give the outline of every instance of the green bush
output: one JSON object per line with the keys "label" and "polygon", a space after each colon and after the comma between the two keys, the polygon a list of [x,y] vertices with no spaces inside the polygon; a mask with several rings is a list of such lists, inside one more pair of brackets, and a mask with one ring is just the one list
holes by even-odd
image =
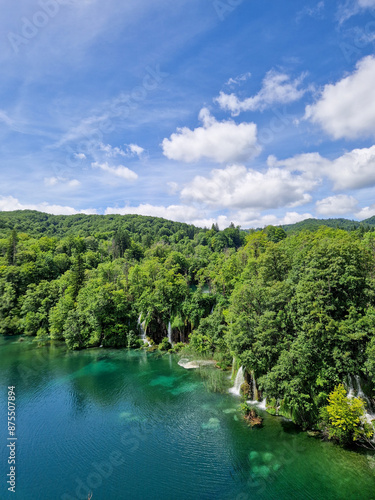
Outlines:
{"label": "green bush", "polygon": [[175,353],[179,353],[185,346],[186,345],[182,342],[179,342],[175,344],[171,350],[170,348],[170,352]]}
{"label": "green bush", "polygon": [[373,437],[374,433],[370,425],[366,422],[364,401],[360,398],[348,398],[344,386],[340,383],[328,397],[328,405],[320,410],[320,414],[329,439],[337,440],[341,445],[349,444],[355,441],[367,441]]}
{"label": "green bush", "polygon": [[135,349],[140,348],[144,346],[144,343],[142,339],[141,339],[131,330],[127,335],[127,347]]}
{"label": "green bush", "polygon": [[167,337],[165,337],[161,340],[163,341],[158,345],[158,349],[161,351],[169,351],[172,347],[172,346]]}

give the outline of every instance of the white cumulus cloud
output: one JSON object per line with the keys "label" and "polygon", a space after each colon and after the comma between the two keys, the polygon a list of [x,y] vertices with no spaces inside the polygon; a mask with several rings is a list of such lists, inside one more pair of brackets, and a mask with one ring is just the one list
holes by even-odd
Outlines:
{"label": "white cumulus cloud", "polygon": [[217,223],[220,229],[224,229],[229,226],[232,222],[244,228],[253,228],[264,227],[268,225],[272,225],[291,224],[309,218],[314,217],[309,213],[300,214],[296,212],[287,212],[284,216],[280,217],[272,214],[262,215],[258,212],[253,210],[239,210],[226,215],[222,214],[218,215],[213,215],[202,209],[186,205],[157,206],[149,204],[142,204],[138,206],[110,207],[106,209],[105,214],[122,214],[120,215],[134,214],[165,218],[165,219],[192,224],[198,227],[205,227],[210,228],[212,225]]}
{"label": "white cumulus cloud", "polygon": [[80,213],[89,214],[95,214],[98,212],[94,209],[89,209],[77,210],[71,207],[67,206],[56,205],[45,202],[34,204],[30,203],[22,204],[18,199],[11,196],[3,197],[5,196],[0,196],[0,211],[28,210],[34,210],[55,215],[71,215]]}
{"label": "white cumulus cloud", "polygon": [[360,209],[355,213],[355,217],[359,219],[359,220],[363,220],[371,217],[375,215],[375,204],[370,205],[372,206],[368,206]]}
{"label": "white cumulus cloud", "polygon": [[330,216],[340,216],[350,214],[357,209],[358,205],[358,201],[352,196],[343,195],[331,196],[316,202],[316,210],[319,215]]}
{"label": "white cumulus cloud", "polygon": [[215,169],[211,171],[210,177],[196,176],[191,183],[185,186],[181,193],[182,198],[202,203],[208,205],[229,208],[260,208],[265,209],[300,205],[311,201],[311,196],[306,192],[314,187],[316,183],[313,179],[307,178],[302,175],[294,175],[286,169],[270,168],[264,173],[247,168],[241,165],[232,165],[222,169]]}
{"label": "white cumulus cloud", "polygon": [[321,126],[323,130],[335,139],[345,138],[352,139],[363,136],[375,136],[375,56],[367,56],[357,63],[355,71],[334,84],[329,84],[325,86],[319,99],[313,104],[306,107],[305,114],[305,118]]}
{"label": "white cumulus cloud", "polygon": [[98,149],[103,152],[105,153],[105,154],[108,158],[112,158],[118,156],[122,156],[124,157],[128,155],[122,149],[118,147],[114,147],[109,144],[105,144],[99,141],[98,145]]}
{"label": "white cumulus cloud", "polygon": [[44,183],[47,187],[51,187],[58,186],[58,185],[71,188],[75,188],[80,186],[82,184],[76,179],[70,179],[72,180],[62,177],[47,177],[45,178],[44,179]]}
{"label": "white cumulus cloud", "polygon": [[122,165],[117,166],[113,167],[111,166],[106,162],[104,163],[94,162],[91,164],[93,168],[98,168],[112,175],[131,181],[135,181],[138,177],[138,175],[133,171],[126,167]]}
{"label": "white cumulus cloud", "polygon": [[259,154],[261,149],[257,141],[257,126],[253,123],[243,123],[237,124],[231,120],[219,122],[211,115],[208,109],[203,108],[199,114],[199,118],[204,126],[192,130],[186,127],[181,128],[175,133],[171,135],[170,139],[165,138],[162,143],[163,152],[166,157],[170,159],[186,162],[192,162],[206,159],[220,163],[241,161],[245,161]]}
{"label": "white cumulus cloud", "polygon": [[76,153],[75,152],[74,157],[81,160],[85,160],[86,159],[86,155],[83,153]]}
{"label": "white cumulus cloud", "polygon": [[298,100],[306,93],[306,89],[300,88],[305,75],[303,75],[293,80],[286,74],[272,70],[268,72],[263,81],[261,90],[255,96],[240,100],[234,93],[227,94],[221,91],[219,97],[214,99],[220,106],[224,110],[230,111],[233,116],[237,116],[240,112],[249,111],[263,110],[275,104],[286,104]]}
{"label": "white cumulus cloud", "polygon": [[200,221],[203,213],[194,207],[185,205],[180,205],[160,206],[149,204],[140,204],[139,206],[109,207],[105,210],[105,214],[122,214],[120,215],[134,214],[148,216],[158,217],[179,222],[183,222],[195,224],[199,219]]}
{"label": "white cumulus cloud", "polygon": [[326,177],[333,181],[333,186],[334,190],[358,189],[362,188],[375,186],[375,145],[369,148],[355,149],[333,160],[326,159],[318,153],[311,153],[299,155],[285,160],[278,161],[273,157],[269,157],[268,164],[275,167],[284,167],[291,171],[303,172],[313,178]]}
{"label": "white cumulus cloud", "polygon": [[[287,212],[281,217],[274,214],[267,214],[263,215],[258,212],[254,212],[246,210],[242,210],[232,213],[228,216],[220,216],[215,219],[221,229],[228,227],[232,221],[236,226],[238,225],[245,229],[256,228],[263,228],[269,225],[279,226],[277,225],[292,224],[313,217],[312,213],[307,213]],[[207,228],[212,224],[206,224]]]}
{"label": "white cumulus cloud", "polygon": [[127,148],[128,154],[132,156],[136,156],[140,157],[145,150],[143,148],[136,144],[129,144]]}

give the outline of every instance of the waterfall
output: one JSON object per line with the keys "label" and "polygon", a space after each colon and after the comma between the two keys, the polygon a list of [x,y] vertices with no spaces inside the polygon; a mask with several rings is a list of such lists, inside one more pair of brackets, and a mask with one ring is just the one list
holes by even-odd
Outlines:
{"label": "waterfall", "polygon": [[249,400],[246,402],[252,406],[255,406],[260,409],[265,410],[267,409],[266,400],[266,398],[265,398],[260,401],[256,400]]}
{"label": "waterfall", "polygon": [[266,410],[266,398],[265,398],[260,401],[258,401],[259,396],[259,392],[258,391],[255,377],[254,372],[251,373],[252,379],[252,393],[253,399],[246,402],[252,406],[256,406],[260,409]]}
{"label": "waterfall", "polygon": [[169,320],[168,327],[168,340],[171,345],[173,345],[172,340],[172,330],[171,323]]}
{"label": "waterfall", "polygon": [[253,400],[256,401],[258,400],[258,392],[255,377],[253,372],[252,374],[252,378],[253,396]]}
{"label": "waterfall", "polygon": [[372,424],[372,420],[374,420],[375,418],[375,411],[373,407],[373,405],[370,399],[365,395],[361,386],[360,376],[356,375],[355,378],[357,385],[358,391],[358,397],[359,397],[366,402],[366,411],[365,416],[368,423]]}
{"label": "waterfall", "polygon": [[353,382],[353,378],[349,375],[349,388],[347,396],[348,398],[352,398],[356,396],[362,399],[366,403],[365,416],[368,423],[373,424],[372,420],[375,420],[375,410],[371,401],[364,393],[361,384],[360,376],[357,375],[354,377],[355,381],[355,385]]}
{"label": "waterfall", "polygon": [[229,388],[229,392],[236,395],[240,395],[240,389],[242,385],[245,381],[244,376],[244,371],[242,365],[238,370],[234,384],[234,385],[230,390]]}
{"label": "waterfall", "polygon": [[355,391],[353,383],[353,380],[351,376],[350,375],[348,376],[349,382],[349,388],[348,392],[347,397],[351,399],[355,396]]}
{"label": "waterfall", "polygon": [[137,323],[141,333],[141,337],[140,337],[143,341],[144,343],[148,343],[146,337],[146,328],[145,324],[146,320],[145,320],[142,322],[141,323],[142,315],[141,313],[138,318],[138,322]]}

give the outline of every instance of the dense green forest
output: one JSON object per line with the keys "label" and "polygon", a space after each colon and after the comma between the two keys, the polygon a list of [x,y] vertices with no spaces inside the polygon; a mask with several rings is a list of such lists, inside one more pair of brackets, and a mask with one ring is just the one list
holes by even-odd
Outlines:
{"label": "dense green forest", "polygon": [[[270,226],[263,230],[245,232],[233,225],[221,232],[215,224],[211,229],[200,229],[190,225],[143,216],[55,216],[29,211],[0,213],[0,333],[6,335],[20,334],[64,341],[71,350],[92,347],[142,347],[141,329],[145,330],[151,343],[166,349],[172,348],[167,339],[169,329],[176,352],[185,342],[199,354],[213,356],[223,370],[230,368],[234,356],[237,365],[245,367],[249,397],[256,398],[253,388],[255,383],[259,397],[266,397],[269,411],[286,415],[305,428],[313,428],[325,421],[331,435],[341,440],[371,437],[372,429],[365,424],[349,426],[365,408],[355,397],[352,404],[343,394],[355,378],[371,399],[375,395],[375,235],[371,222],[354,227],[349,220],[345,230],[321,225],[307,230],[302,225],[286,232],[283,228]],[[339,419],[342,412],[350,413],[347,426]]]}

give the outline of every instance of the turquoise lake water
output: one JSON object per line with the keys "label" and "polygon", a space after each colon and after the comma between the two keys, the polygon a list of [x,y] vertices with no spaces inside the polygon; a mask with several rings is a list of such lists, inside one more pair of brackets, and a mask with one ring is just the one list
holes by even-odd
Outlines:
{"label": "turquoise lake water", "polygon": [[[178,366],[176,358],[170,355],[161,356],[138,351],[93,349],[80,352],[67,352],[64,346],[38,347],[35,342],[28,341],[21,343],[14,338],[0,338],[0,478],[0,499],[41,500],[59,500],[86,499],[89,491],[93,493],[92,500],[180,500],[321,499],[375,499],[375,457],[372,453],[349,451],[307,436],[287,420],[266,415],[262,429],[250,429],[237,411],[239,400],[232,394],[209,393],[198,373]],[[5,483],[9,467],[7,463],[7,388],[10,384],[16,386],[16,438],[16,494],[8,492]]]}

